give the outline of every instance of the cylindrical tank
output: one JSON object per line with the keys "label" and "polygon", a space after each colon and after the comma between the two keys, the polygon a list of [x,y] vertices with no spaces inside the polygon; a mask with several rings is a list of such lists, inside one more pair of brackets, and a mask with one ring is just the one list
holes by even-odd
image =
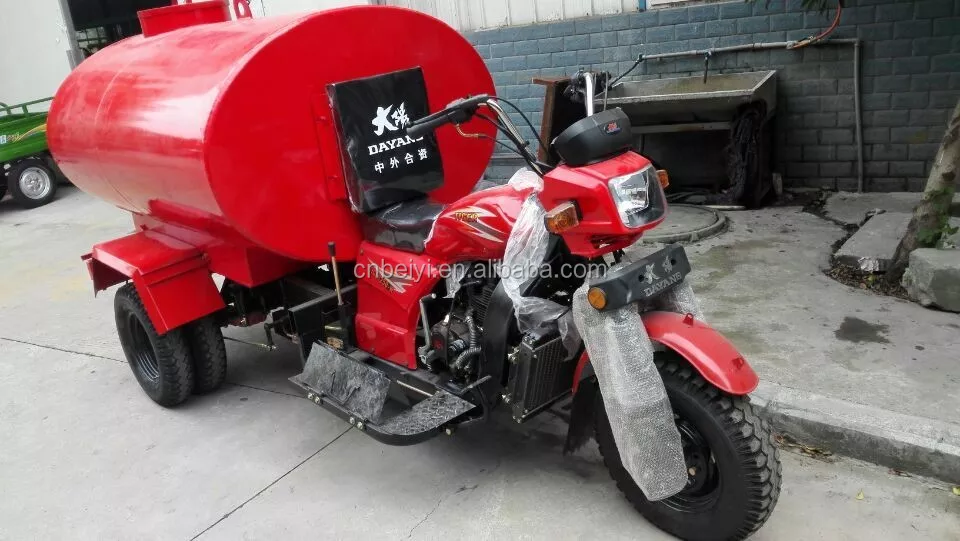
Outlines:
{"label": "cylindrical tank", "polygon": [[[50,148],[65,174],[80,188],[129,211],[180,224],[209,223],[213,235],[238,239],[290,258],[309,261],[328,260],[327,242],[337,242],[338,256],[353,257],[361,236],[357,218],[346,198],[340,149],[327,91],[327,85],[417,67],[423,71],[431,112],[456,99],[470,94],[495,93],[492,79],[479,55],[459,33],[434,17],[403,8],[363,6],[292,16],[250,19],[187,27],[148,37],[133,37],[108,47],[85,61],[67,78],[55,97],[48,123]],[[463,138],[450,126],[437,130],[445,181],[430,197],[449,202],[470,192],[492,155],[492,140]],[[492,133],[490,125],[471,121],[468,131]]]}

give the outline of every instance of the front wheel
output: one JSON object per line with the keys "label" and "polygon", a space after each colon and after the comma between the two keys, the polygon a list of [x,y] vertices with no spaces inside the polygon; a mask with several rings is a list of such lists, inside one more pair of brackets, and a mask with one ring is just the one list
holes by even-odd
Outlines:
{"label": "front wheel", "polygon": [[660,501],[648,501],[622,464],[602,401],[598,396],[595,421],[596,437],[606,467],[624,495],[645,518],[661,529],[682,539],[704,541],[744,539],[759,529],[771,514],[780,493],[781,467],[778,450],[774,445],[768,424],[757,416],[747,398],[727,394],[710,385],[683,360],[669,354],[658,354],[655,359],[671,403],[682,443],[689,477],[687,485],[680,493]]}

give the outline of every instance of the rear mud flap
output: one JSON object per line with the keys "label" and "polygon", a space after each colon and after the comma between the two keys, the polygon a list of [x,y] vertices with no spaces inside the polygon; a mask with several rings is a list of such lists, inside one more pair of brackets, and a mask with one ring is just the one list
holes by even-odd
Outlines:
{"label": "rear mud flap", "polygon": [[385,373],[317,341],[313,346],[302,373],[289,380],[305,391],[309,400],[344,419],[381,442],[393,445],[407,445],[423,441],[440,433],[446,425],[478,406],[441,389],[435,389],[432,395],[390,417],[383,419],[384,406],[387,402],[392,381]]}

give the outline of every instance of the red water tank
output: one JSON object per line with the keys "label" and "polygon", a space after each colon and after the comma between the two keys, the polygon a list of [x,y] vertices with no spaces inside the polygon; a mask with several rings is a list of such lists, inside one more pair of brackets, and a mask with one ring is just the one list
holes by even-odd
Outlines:
{"label": "red water tank", "polygon": [[[400,7],[362,6],[298,15],[203,24],[124,40],[96,53],[72,72],[55,96],[48,124],[50,148],[65,174],[80,188],[133,213],[148,215],[165,222],[185,225],[210,224],[210,233],[235,243],[243,241],[296,260],[320,261],[328,260],[327,241],[337,242],[339,256],[352,259],[361,236],[357,218],[347,199],[341,153],[327,93],[327,85],[417,67],[422,68],[431,110],[436,111],[454,99],[471,94],[494,93],[493,81],[480,56],[458,32],[433,17]],[[463,138],[449,125],[436,131],[444,169],[444,184],[431,195],[439,201],[451,201],[469,193],[491,158],[493,141]],[[490,125],[474,121],[468,129],[492,134]]]}

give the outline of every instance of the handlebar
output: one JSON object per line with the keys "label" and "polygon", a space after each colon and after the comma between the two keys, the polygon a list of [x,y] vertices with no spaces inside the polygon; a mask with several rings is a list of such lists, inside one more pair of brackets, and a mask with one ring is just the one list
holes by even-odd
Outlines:
{"label": "handlebar", "polygon": [[[523,138],[516,126],[498,103],[502,99],[485,94],[454,100],[442,110],[422,118],[414,120],[406,126],[406,135],[417,140],[445,124],[452,124],[459,125],[472,119],[481,105],[489,109],[495,118],[485,117],[489,121],[512,143],[515,149],[489,135],[482,133],[460,133],[463,137],[485,138],[502,145],[513,151],[525,160],[530,168],[539,175],[543,176],[543,166],[527,148],[529,144]],[[527,123],[533,131],[531,123],[527,119]],[[513,108],[518,107],[507,101]],[[540,143],[545,150],[545,144]]]}
{"label": "handlebar", "polygon": [[412,122],[406,126],[406,132],[408,136],[417,139],[433,131],[440,126],[451,123],[458,124],[465,122],[473,116],[481,104],[485,103],[490,99],[489,95],[483,94],[477,96],[455,100],[442,110]]}
{"label": "handlebar", "polygon": [[437,128],[445,124],[450,123],[449,112],[444,110],[427,117],[414,121],[406,127],[406,132],[408,136],[414,139],[418,139],[432,132]]}

